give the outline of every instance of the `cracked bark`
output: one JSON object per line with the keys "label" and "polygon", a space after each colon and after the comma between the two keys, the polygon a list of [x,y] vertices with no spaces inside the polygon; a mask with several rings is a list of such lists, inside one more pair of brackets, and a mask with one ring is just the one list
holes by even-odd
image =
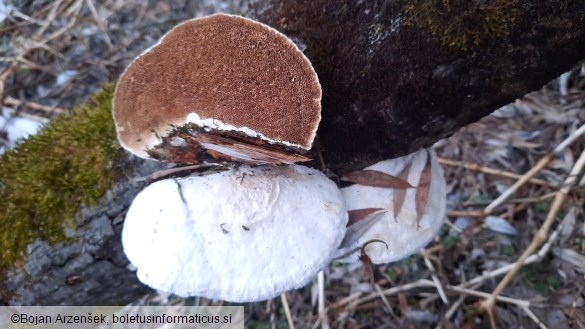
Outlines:
{"label": "cracked bark", "polygon": [[[323,117],[318,133],[326,166],[338,174],[351,171],[380,160],[402,155],[429,145],[519,97],[540,87],[585,58],[585,15],[581,0],[545,1],[438,1],[434,0],[336,1],[258,0],[251,2],[247,15],[280,30],[299,44],[314,65],[323,87]],[[113,187],[116,197],[108,201],[106,206],[80,214],[81,227],[70,236],[80,238],[74,242],[50,246],[39,240],[31,245],[23,267],[14,270],[0,289],[0,304],[67,304],[71,305],[120,304],[130,302],[150,290],[137,282],[134,272],[130,271],[120,243],[121,221],[132,199],[143,186],[132,182],[131,178],[144,176],[157,169],[155,164],[129,157],[124,164],[134,173]],[[502,13],[489,6],[504,8]]]}
{"label": "cracked bark", "polygon": [[135,180],[158,170],[165,169],[167,165],[152,161],[146,161],[129,155],[117,160],[121,166],[133,169],[110,190],[100,203],[104,206],[83,209],[77,218],[77,229],[68,229],[67,235],[72,240],[51,245],[39,238],[28,246],[27,254],[21,266],[16,266],[7,272],[5,279],[0,285],[0,305],[121,305],[129,303],[151,291],[137,280],[134,272],[129,269],[129,263],[122,250],[121,235],[123,217],[135,195],[144,187],[146,183]]}

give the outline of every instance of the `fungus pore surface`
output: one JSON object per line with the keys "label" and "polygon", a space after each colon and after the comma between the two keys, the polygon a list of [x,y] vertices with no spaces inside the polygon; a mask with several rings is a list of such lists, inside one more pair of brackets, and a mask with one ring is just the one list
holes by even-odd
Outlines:
{"label": "fungus pore surface", "polygon": [[189,122],[188,117],[197,119],[197,123],[208,123],[209,128],[220,129],[234,127],[254,138],[259,138],[271,144],[284,145],[301,150],[310,150],[321,116],[320,111],[321,90],[316,73],[308,60],[293,42],[279,32],[263,24],[241,17],[223,14],[215,15],[191,20],[178,25],[163,37],[160,42],[139,56],[124,72],[117,87],[113,108],[119,139],[123,146],[136,155],[148,157],[146,150],[161,142],[160,137],[167,134],[172,125],[180,126]]}

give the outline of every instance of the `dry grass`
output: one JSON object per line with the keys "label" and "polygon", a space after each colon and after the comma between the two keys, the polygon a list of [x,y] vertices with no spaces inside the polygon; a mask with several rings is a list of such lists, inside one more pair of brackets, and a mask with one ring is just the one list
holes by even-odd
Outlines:
{"label": "dry grass", "polygon": [[[362,264],[344,265],[335,264],[326,269],[323,277],[304,289],[290,292],[280,299],[246,305],[247,325],[252,328],[287,328],[290,321],[298,328],[492,328],[585,328],[585,224],[584,220],[585,182],[577,160],[584,152],[585,140],[582,136],[547,159],[551,161],[538,170],[533,169],[565,139],[585,123],[585,68],[576,68],[573,72],[476,123],[461,130],[450,138],[437,143],[436,148],[443,161],[448,183],[449,217],[442,233],[424,252],[398,263],[375,268],[376,286],[371,286]],[[243,5],[235,0],[224,6],[208,1],[50,0],[14,1],[14,11],[0,27],[0,93],[4,107],[22,115],[50,119],[83,100],[98,89],[102,83],[116,79],[129,62],[175,24],[190,17],[208,14],[217,10],[232,11]],[[199,298],[181,299],[156,294],[145,298],[138,303],[177,303],[208,304],[213,302]],[[532,169],[535,175],[518,187],[510,197],[493,202]],[[514,264],[532,243],[533,250],[504,284],[500,284],[505,274],[514,270]],[[505,219],[508,226],[485,220],[486,213]],[[516,228],[516,236],[497,232]],[[540,229],[540,237],[532,241]]]}

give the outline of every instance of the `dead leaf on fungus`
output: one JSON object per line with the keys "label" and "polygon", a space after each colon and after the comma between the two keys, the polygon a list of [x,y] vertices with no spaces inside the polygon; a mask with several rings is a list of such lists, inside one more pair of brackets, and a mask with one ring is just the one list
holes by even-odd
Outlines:
{"label": "dead leaf on fungus", "polygon": [[368,215],[377,211],[384,210],[383,208],[366,208],[362,209],[351,210],[347,213],[349,214],[349,219],[347,225],[348,226],[350,226],[363,219],[368,216]]}
{"label": "dead leaf on fungus", "polygon": [[424,213],[424,210],[427,204],[428,200],[431,180],[432,176],[431,165],[431,155],[427,150],[427,160],[424,168],[421,173],[415,197],[416,218],[417,230],[420,226],[420,221]]}
{"label": "dead leaf on fungus", "polygon": [[410,185],[407,181],[401,178],[387,174],[386,173],[374,170],[361,170],[357,171],[354,171],[344,175],[342,179],[350,182],[362,185],[377,187],[400,189],[413,188],[414,186]]}
{"label": "dead leaf on fungus", "polygon": [[376,242],[384,243],[385,244],[387,249],[388,249],[388,244],[382,240],[376,239],[372,239],[363,244],[363,246],[361,247],[359,259],[363,262],[366,268],[366,271],[370,279],[371,284],[374,285],[375,283],[373,273],[373,264],[370,257],[366,254],[365,249],[365,247],[371,243]]}
{"label": "dead leaf on fungus", "polygon": [[[395,191],[394,192],[393,205],[394,211],[395,220],[397,223],[397,218],[404,203],[405,198],[406,194],[406,189],[399,189]],[[407,181],[408,175],[410,171],[412,162],[412,159],[400,173],[397,177]]]}

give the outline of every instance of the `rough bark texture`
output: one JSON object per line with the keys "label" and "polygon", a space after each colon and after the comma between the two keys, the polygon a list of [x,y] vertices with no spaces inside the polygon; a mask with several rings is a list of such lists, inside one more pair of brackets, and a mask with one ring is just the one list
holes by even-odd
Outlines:
{"label": "rough bark texture", "polygon": [[[250,6],[249,15],[285,33],[301,46],[314,65],[323,86],[323,118],[318,133],[326,165],[338,174],[356,169],[383,159],[401,155],[429,145],[530,91],[537,89],[585,57],[585,14],[581,0],[541,1],[537,0],[447,1],[442,0],[330,1],[257,0]],[[122,161],[128,168],[128,178],[116,185],[107,206],[80,214],[81,227],[68,235],[75,238],[72,243],[48,244],[40,240],[30,245],[23,266],[12,269],[0,288],[0,304],[123,304],[131,301],[149,290],[137,282],[134,272],[127,269],[127,262],[120,245],[121,221],[130,202],[142,186],[131,182],[132,177],[143,176],[155,170],[154,162],[131,159]]]}
{"label": "rough bark texture", "polygon": [[28,246],[27,255],[23,262],[5,273],[4,281],[0,285],[0,305],[125,305],[152,291],[138,281],[134,272],[129,270],[129,263],[123,252],[121,242],[122,219],[135,195],[145,186],[145,182],[137,182],[137,178],[143,177],[167,166],[157,162],[144,160],[129,155],[121,158],[116,166],[123,166],[129,168],[125,173],[124,179],[120,180],[100,202],[105,206],[81,210],[78,219],[77,229],[69,228],[66,235],[72,239],[52,245],[39,239]]}
{"label": "rough bark texture", "polygon": [[291,37],[300,44],[315,67],[323,87],[323,118],[318,132],[326,165],[338,173],[353,170],[383,159],[399,156],[429,145],[529,92],[537,89],[585,58],[585,11],[581,0],[548,1],[532,0],[502,0],[482,1],[444,0],[314,1],[258,0],[251,7],[251,15]]}

